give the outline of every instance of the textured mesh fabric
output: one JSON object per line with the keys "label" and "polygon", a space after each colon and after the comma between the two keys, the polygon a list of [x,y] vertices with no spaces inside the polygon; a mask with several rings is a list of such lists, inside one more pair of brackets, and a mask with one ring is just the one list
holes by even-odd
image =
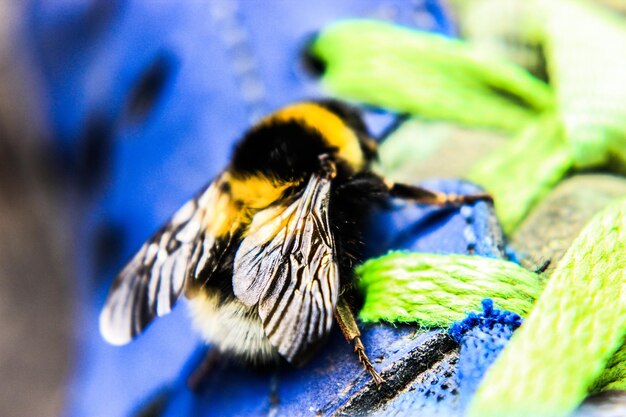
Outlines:
{"label": "textured mesh fabric", "polygon": [[448,332],[460,344],[460,355],[457,369],[459,384],[459,404],[461,411],[466,407],[477,388],[486,371],[495,360],[515,331],[521,324],[521,319],[519,315],[506,311],[502,311],[495,308],[492,300],[486,298],[483,302],[483,313],[469,313],[466,319],[453,325]]}
{"label": "textured mesh fabric", "polygon": [[447,417],[456,415],[458,407],[459,381],[457,371],[458,355],[456,351],[432,366],[430,371],[421,375],[400,395],[383,409],[377,411],[374,415],[378,417],[389,416],[406,416],[417,415],[426,417],[435,416]]}

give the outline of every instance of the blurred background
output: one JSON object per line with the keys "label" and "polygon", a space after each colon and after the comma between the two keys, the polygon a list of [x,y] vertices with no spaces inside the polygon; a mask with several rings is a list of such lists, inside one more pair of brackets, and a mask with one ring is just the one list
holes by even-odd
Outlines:
{"label": "blurred background", "polygon": [[[152,330],[130,345],[119,348],[107,346],[98,334],[97,317],[112,278],[152,232],[226,164],[232,144],[248,125],[267,112],[292,101],[325,95],[317,82],[304,71],[299,53],[311,35],[329,23],[346,17],[366,17],[387,20],[455,37],[459,33],[450,4],[434,0],[323,0],[318,2],[233,0],[0,0],[0,376],[0,416],[122,416],[161,388],[164,381],[174,378],[199,342],[189,328],[182,308],[154,324]],[[368,120],[373,132],[382,132],[394,121],[395,115],[370,110]],[[601,0],[606,7],[624,13],[626,6],[621,0]]]}

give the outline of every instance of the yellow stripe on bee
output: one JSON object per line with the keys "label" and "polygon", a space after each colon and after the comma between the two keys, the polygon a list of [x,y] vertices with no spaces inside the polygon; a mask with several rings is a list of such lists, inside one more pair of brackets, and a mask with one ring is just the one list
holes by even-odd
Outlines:
{"label": "yellow stripe on bee", "polygon": [[287,188],[298,184],[294,182],[279,182],[260,175],[256,175],[241,179],[230,176],[227,180],[230,186],[231,193],[233,200],[238,200],[247,208],[255,210],[262,209],[279,200]]}
{"label": "yellow stripe on bee", "polygon": [[241,208],[236,207],[233,201],[226,196],[222,196],[215,207],[215,211],[211,213],[210,221],[208,221],[207,228],[211,234],[217,237],[221,237],[230,234],[239,223],[244,214]]}
{"label": "yellow stripe on bee", "polygon": [[265,119],[261,122],[262,124],[269,123],[273,121],[286,121],[293,120],[303,122],[306,126],[318,131],[323,137],[327,144],[338,149],[338,156],[348,162],[352,168],[358,171],[364,166],[364,157],[356,133],[339,117],[330,111],[314,103],[300,103],[285,108],[276,112]]}
{"label": "yellow stripe on bee", "polygon": [[221,191],[221,187],[228,182],[229,175],[225,172],[215,182],[211,187],[200,199],[199,203],[201,209],[206,210],[203,219],[203,226],[209,234],[215,237],[222,237],[229,234],[239,227],[240,222],[245,218],[245,212],[244,208],[236,204],[230,192]]}
{"label": "yellow stripe on bee", "polygon": [[210,208],[204,218],[204,226],[209,233],[216,237],[222,237],[233,233],[243,224],[248,223],[256,212],[274,203],[280,199],[287,188],[298,184],[291,182],[277,182],[261,176],[253,176],[245,178],[235,178],[227,171],[217,180],[210,191],[205,194],[200,202],[201,206]]}

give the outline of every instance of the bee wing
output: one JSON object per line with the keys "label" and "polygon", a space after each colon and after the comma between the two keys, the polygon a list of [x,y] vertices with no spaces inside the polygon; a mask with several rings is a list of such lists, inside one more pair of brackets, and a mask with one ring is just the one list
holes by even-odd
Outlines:
{"label": "bee wing", "polygon": [[105,340],[114,345],[121,345],[127,343],[140,333],[156,317],[169,313],[184,289],[188,277],[197,274],[204,269],[210,268],[209,256],[214,248],[216,240],[212,234],[207,232],[207,225],[211,220],[211,216],[219,202],[229,197],[220,191],[219,178],[176,212],[169,222],[160,228],[142,247],[116,278],[111,288],[100,316],[100,331]]}
{"label": "bee wing", "polygon": [[331,328],[338,295],[339,275],[336,259],[334,241],[329,222],[330,179],[313,174],[301,197],[288,206],[275,206],[260,211],[253,217],[247,236],[242,242],[235,257],[233,282],[234,293],[247,306],[257,305],[266,335],[281,355],[289,361],[296,364],[306,358],[308,349],[326,336]]}

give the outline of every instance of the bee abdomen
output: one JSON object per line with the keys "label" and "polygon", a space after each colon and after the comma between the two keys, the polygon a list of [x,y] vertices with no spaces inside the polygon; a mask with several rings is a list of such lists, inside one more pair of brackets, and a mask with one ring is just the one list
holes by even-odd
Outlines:
{"label": "bee abdomen", "polygon": [[255,364],[264,364],[278,361],[280,356],[277,350],[270,342],[264,332],[261,320],[255,308],[248,307],[233,297],[222,297],[216,289],[210,293],[202,292],[188,301],[194,327],[201,335],[206,342],[215,346],[223,353],[227,353]]}

